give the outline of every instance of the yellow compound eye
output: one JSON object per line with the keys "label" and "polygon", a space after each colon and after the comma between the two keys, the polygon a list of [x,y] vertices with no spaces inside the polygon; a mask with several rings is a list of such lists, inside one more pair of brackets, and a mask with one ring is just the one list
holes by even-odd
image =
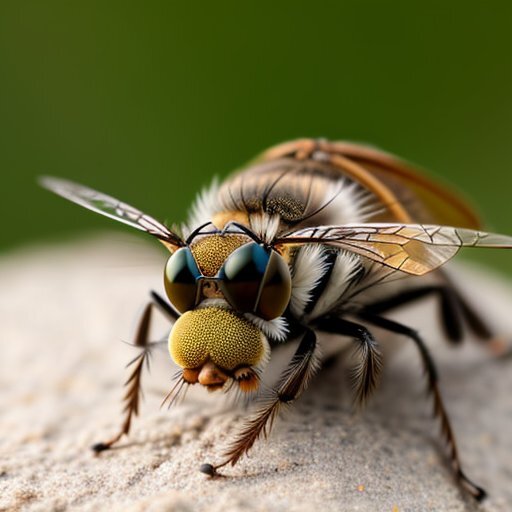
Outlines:
{"label": "yellow compound eye", "polygon": [[251,366],[256,365],[264,360],[266,353],[267,345],[264,337],[257,327],[243,317],[230,310],[219,308],[209,307],[186,312],[175,323],[169,337],[169,347],[170,355],[177,364],[184,368],[197,368],[210,359],[219,367],[229,371],[241,366]]}

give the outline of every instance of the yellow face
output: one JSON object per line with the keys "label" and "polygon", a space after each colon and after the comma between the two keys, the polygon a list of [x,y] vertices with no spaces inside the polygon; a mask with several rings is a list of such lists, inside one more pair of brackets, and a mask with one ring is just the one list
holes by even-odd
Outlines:
{"label": "yellow face", "polygon": [[264,322],[280,316],[287,307],[291,292],[291,279],[288,265],[278,253],[244,235],[215,235],[204,236],[189,246],[181,248],[170,257],[165,270],[164,282],[167,294],[171,302],[182,314],[173,327],[169,339],[169,351],[174,361],[183,368],[183,380],[189,383],[199,382],[210,390],[219,389],[230,379],[235,380],[242,391],[252,391],[258,387],[259,381],[256,368],[262,367],[268,358],[269,346],[265,336],[252,320],[257,317]]}
{"label": "yellow face", "polygon": [[267,339],[256,326],[231,310],[217,307],[205,307],[184,313],[174,325],[169,338],[169,352],[174,361],[184,369],[184,379],[190,383],[198,382],[213,390],[221,387],[230,377],[238,381],[242,390],[247,391],[257,388],[258,379],[252,368],[266,360],[268,348]]}

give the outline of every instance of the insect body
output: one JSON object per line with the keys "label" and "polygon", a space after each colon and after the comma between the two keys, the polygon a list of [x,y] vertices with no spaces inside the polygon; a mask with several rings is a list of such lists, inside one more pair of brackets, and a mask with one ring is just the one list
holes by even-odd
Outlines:
{"label": "insect body", "polygon": [[[211,391],[236,386],[243,392],[256,392],[273,347],[294,338],[299,340],[296,352],[271,394],[247,421],[218,465],[203,464],[202,471],[214,475],[220,467],[237,461],[271,425],[281,405],[299,397],[318,368],[317,333],[326,332],[351,337],[359,351],[360,362],[355,374],[356,399],[363,404],[377,384],[382,362],[380,348],[368,327],[374,325],[405,337],[415,343],[426,369],[428,384],[450,451],[450,457],[457,479],[475,498],[482,499],[486,493],[463,473],[453,434],[438,387],[435,367],[426,345],[415,330],[383,316],[391,309],[433,294],[439,298],[443,323],[448,339],[456,343],[462,339],[462,322],[481,339],[491,339],[491,330],[439,269],[463,247],[512,247],[512,238],[483,232],[473,211],[452,193],[425,178],[394,157],[360,145],[304,139],[273,147],[248,167],[200,195],[187,222],[178,233],[140,211],[109,196],[58,178],[42,178],[43,186],[76,203],[158,237],[171,253],[164,270],[164,285],[169,303],[154,292],[141,318],[135,342],[142,349],[127,385],[125,420],[117,436],[92,448],[98,452],[109,448],[130,430],[132,416],[138,413],[141,373],[152,344],[147,340],[153,305],[159,307],[173,323],[169,338],[169,352],[183,371],[168,397],[171,404],[186,386],[198,383]],[[375,291],[384,290],[395,280],[394,291],[375,296]],[[418,277],[431,273],[437,274],[437,280],[426,282]]]}

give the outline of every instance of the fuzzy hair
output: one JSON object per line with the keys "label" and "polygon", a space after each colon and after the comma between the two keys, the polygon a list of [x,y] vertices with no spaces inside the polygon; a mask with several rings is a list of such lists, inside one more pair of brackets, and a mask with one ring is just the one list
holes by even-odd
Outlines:
{"label": "fuzzy hair", "polygon": [[299,318],[303,315],[305,308],[312,297],[312,291],[319,282],[327,270],[326,255],[324,247],[320,245],[307,245],[299,250],[294,260],[292,271],[292,286],[290,304],[290,308],[293,314]]}
{"label": "fuzzy hair", "polygon": [[232,309],[232,308],[228,302],[223,298],[204,298],[196,307],[196,309],[199,309],[212,307],[216,307],[224,309]]}
{"label": "fuzzy hair", "polygon": [[325,212],[328,217],[326,224],[335,225],[362,222],[374,215],[378,208],[371,193],[363,189],[357,184],[342,178],[329,187],[325,197],[325,203],[329,203],[325,210]]}
{"label": "fuzzy hair", "polygon": [[215,213],[222,210],[222,206],[219,199],[219,194],[220,186],[218,178],[214,177],[210,186],[203,188],[196,198],[192,206],[189,214],[187,223],[182,226],[182,231],[185,237],[188,237],[193,231],[206,222],[211,220]]}
{"label": "fuzzy hair", "polygon": [[289,332],[286,320],[282,317],[279,317],[272,320],[265,320],[260,317],[250,313],[246,313],[243,315],[264,333],[266,337],[276,340],[281,342],[285,340]]}
{"label": "fuzzy hair", "polygon": [[280,219],[279,215],[270,215],[264,212],[249,215],[250,225],[253,232],[262,240],[266,243],[271,243],[276,236],[280,225]]}
{"label": "fuzzy hair", "polygon": [[319,298],[314,308],[308,317],[313,318],[321,316],[331,310],[336,303],[338,303],[351,284],[352,279],[361,267],[361,259],[356,255],[341,249],[338,254],[332,271],[325,289]]}

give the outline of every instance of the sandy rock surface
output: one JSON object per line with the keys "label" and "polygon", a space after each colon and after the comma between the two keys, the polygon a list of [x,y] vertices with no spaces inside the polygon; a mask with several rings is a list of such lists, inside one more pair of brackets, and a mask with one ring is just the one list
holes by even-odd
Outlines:
{"label": "sandy rock surface", "polygon": [[[227,397],[192,388],[183,403],[169,410],[158,408],[176,370],[164,349],[154,355],[151,375],[144,377],[145,399],[141,417],[134,423],[132,435],[113,450],[95,458],[87,447],[114,434],[119,426],[125,363],[137,353],[121,340],[130,341],[135,321],[151,289],[162,290],[161,271],[166,255],[140,238],[117,236],[85,239],[76,243],[10,253],[0,258],[0,511],[244,511],[394,511],[512,511],[512,361],[497,361],[476,341],[454,349],[441,342],[433,303],[403,310],[396,317],[420,329],[434,352],[441,374],[443,391],[467,473],[489,491],[490,498],[479,507],[456,486],[444,455],[437,425],[430,417],[431,403],[425,398],[423,374],[415,352],[406,342],[378,335],[389,349],[382,384],[366,410],[354,414],[346,381],[347,368],[341,362],[321,371],[303,398],[278,422],[270,438],[257,444],[248,458],[224,472],[227,477],[211,480],[197,470],[201,463],[218,461],[247,411],[232,405]],[[462,273],[464,285],[501,332],[512,340],[512,288],[503,278],[474,271]],[[155,340],[164,336],[168,325],[161,318],[155,327]],[[291,346],[272,359],[285,362]]]}

